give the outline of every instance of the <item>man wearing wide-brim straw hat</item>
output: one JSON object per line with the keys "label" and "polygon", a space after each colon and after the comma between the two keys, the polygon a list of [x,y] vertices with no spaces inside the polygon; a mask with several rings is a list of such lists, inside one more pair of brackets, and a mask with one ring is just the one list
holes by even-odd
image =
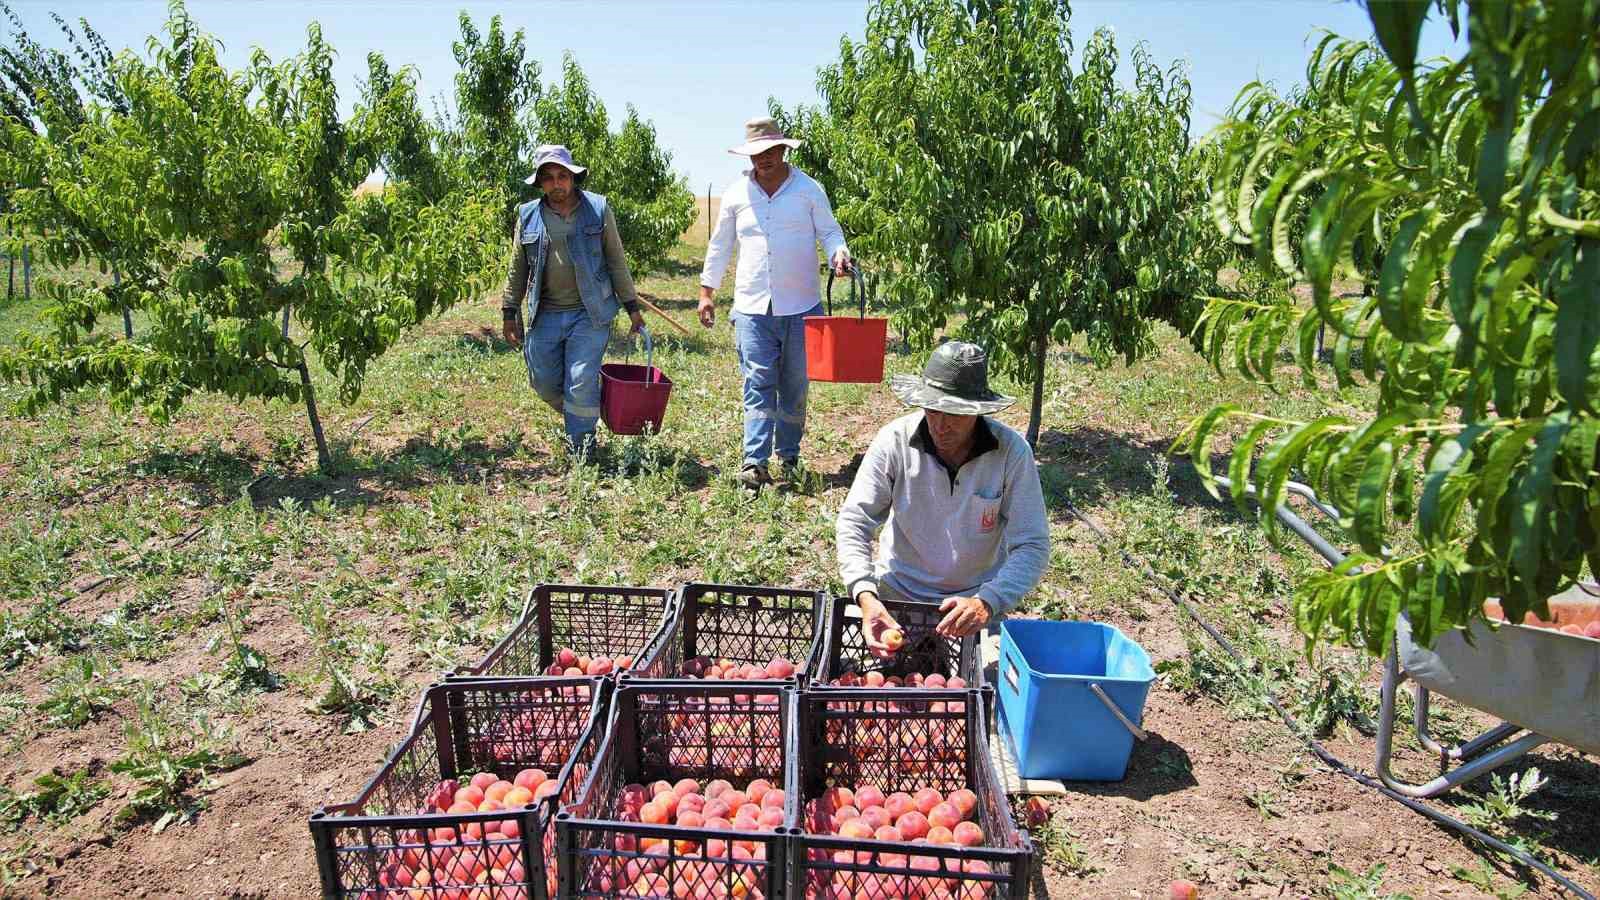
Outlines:
{"label": "man wearing wide-brim straw hat", "polygon": [[[543,196],[519,207],[507,285],[502,297],[504,335],[509,344],[522,347],[531,385],[541,399],[562,414],[569,447],[583,458],[591,447],[600,411],[600,368],[618,306],[627,309],[634,333],[644,326],[613,211],[605,196],[582,190],[588,169],[575,163],[568,147],[544,144],[535,149],[533,174],[526,181],[539,187]],[[526,305],[528,326],[525,337],[522,310]]]}
{"label": "man wearing wide-brim straw hat", "polygon": [[[900,375],[891,379],[891,388],[904,403],[919,409],[882,427],[866,452],[835,524],[840,573],[848,592],[861,609],[868,648],[882,657],[893,653],[884,633],[899,627],[880,599],[905,599],[939,604],[944,614],[936,630],[946,637],[965,637],[1013,609],[1041,580],[1049,560],[1048,522],[1034,456],[1023,435],[989,417],[1015,401],[989,389],[986,353],[976,345],[952,340],[935,349],[920,376]],[[880,537],[876,562],[870,551],[875,534]]]}
{"label": "man wearing wide-brim straw hat", "polygon": [[744,436],[740,483],[754,491],[771,482],[767,460],[775,453],[786,477],[797,469],[805,422],[807,381],[803,318],[821,314],[817,247],[819,243],[837,274],[845,274],[851,263],[844,236],[821,186],[784,160],[787,151],[801,144],[783,133],[772,118],[758,118],[745,123],[745,141],[729,152],[750,157],[752,167],[724,191],[718,222],[708,246],[700,283],[699,319],[709,329],[715,322],[714,295],[737,248],[735,292],[731,316],[743,380]]}

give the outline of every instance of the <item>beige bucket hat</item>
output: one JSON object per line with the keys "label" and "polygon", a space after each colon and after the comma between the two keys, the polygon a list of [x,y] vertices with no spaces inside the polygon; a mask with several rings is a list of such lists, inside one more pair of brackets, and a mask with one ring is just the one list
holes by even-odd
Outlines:
{"label": "beige bucket hat", "polygon": [[752,119],[745,123],[745,143],[730,149],[730,153],[747,156],[758,154],[776,145],[781,144],[794,149],[801,145],[801,141],[786,136],[771,116]]}

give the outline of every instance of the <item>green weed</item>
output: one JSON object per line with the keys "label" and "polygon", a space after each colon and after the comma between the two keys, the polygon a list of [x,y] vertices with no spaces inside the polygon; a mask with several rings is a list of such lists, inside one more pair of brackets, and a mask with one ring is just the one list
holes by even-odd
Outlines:
{"label": "green weed", "polygon": [[1412,900],[1409,894],[1382,892],[1382,878],[1387,866],[1378,863],[1363,873],[1354,873],[1336,864],[1331,864],[1329,872],[1329,882],[1326,888],[1327,895],[1336,900]]}
{"label": "green weed", "polygon": [[110,670],[105,660],[97,660],[87,654],[64,660],[55,667],[51,675],[48,697],[37,706],[52,727],[77,728],[97,718],[99,714],[110,709],[115,702],[127,694],[128,682],[107,677]]}
{"label": "green weed", "polygon": [[118,820],[127,823],[150,821],[156,834],[173,824],[189,821],[205,806],[203,797],[195,796],[215,788],[215,774],[245,765],[247,758],[228,746],[231,736],[228,729],[202,715],[189,715],[164,703],[154,691],[148,688],[137,698],[137,715],[126,729],[127,752],[109,768],[114,772],[131,778],[136,786],[128,802],[117,814]]}
{"label": "green weed", "polygon": [[30,818],[58,824],[75,818],[96,805],[109,794],[109,787],[91,777],[87,771],[78,771],[65,776],[54,773],[47,773],[34,779],[34,789],[21,794],[14,793],[8,789],[0,789],[0,822],[14,828]]}

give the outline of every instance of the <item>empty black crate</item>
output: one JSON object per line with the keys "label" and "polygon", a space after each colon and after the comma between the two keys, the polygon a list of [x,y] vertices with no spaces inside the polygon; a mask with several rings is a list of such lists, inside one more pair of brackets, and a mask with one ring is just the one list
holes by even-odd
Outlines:
{"label": "empty black crate", "polygon": [[637,665],[650,643],[657,638],[671,617],[673,592],[666,588],[541,584],[531,590],[522,616],[510,634],[498,643],[480,663],[457,673],[464,676],[510,677],[563,674],[549,671],[558,651],[565,648],[585,657],[629,658]]}
{"label": "empty black crate", "polygon": [[[790,900],[844,897],[889,900],[907,897],[942,896],[974,900],[1021,900],[1027,896],[1033,846],[1015,824],[990,758],[979,691],[865,689],[806,692],[797,697],[792,726],[797,746],[789,761],[790,807],[800,829],[791,838],[787,891]],[[858,788],[873,786],[886,796],[929,788],[946,797],[963,788],[972,791],[973,810],[962,817],[981,828],[980,845],[938,844],[839,836],[832,835],[832,810],[821,798],[831,787]]]}
{"label": "empty black crate", "polygon": [[[756,778],[764,780],[785,799],[786,746],[793,690],[749,694],[749,683],[621,680],[615,690],[609,727],[602,743],[597,733],[585,740],[603,744],[594,752],[591,772],[572,803],[565,804],[556,821],[560,893],[561,898],[674,897],[722,897],[773,900],[783,897],[787,835],[793,824],[785,805],[772,807],[781,815],[765,829],[740,827],[737,817],[727,826],[642,823],[636,805],[653,796],[651,784],[693,779],[704,793],[713,781],[724,780],[743,793]],[[623,794],[631,784],[645,788],[630,804]]]}
{"label": "empty black crate", "polygon": [[943,616],[936,604],[905,600],[883,600],[883,605],[904,632],[904,644],[899,651],[887,659],[874,656],[868,651],[861,613],[849,598],[836,597],[831,600],[818,660],[812,667],[811,684],[819,688],[834,687],[832,683],[849,671],[863,676],[870,672],[880,672],[885,676],[906,676],[916,673],[962,678],[968,688],[980,688],[983,684],[978,634],[959,639],[941,637],[935,630]]}
{"label": "empty black crate", "polygon": [[[589,769],[586,737],[603,733],[609,680],[596,678],[531,678],[523,679],[445,681],[425,690],[412,730],[352,802],[324,807],[310,817],[324,898],[401,896],[396,889],[478,887],[479,873],[492,875],[497,900],[545,900],[554,884],[554,868],[546,863],[554,844],[553,822],[558,801],[570,799]],[[540,769],[560,785],[555,795],[542,798],[526,809],[479,812],[430,812],[451,788],[441,782],[458,779],[463,788],[470,773],[486,772],[511,782],[521,769]]]}
{"label": "empty black crate", "polygon": [[684,662],[699,657],[765,666],[776,657],[794,664],[795,674],[770,681],[797,684],[809,674],[806,670],[817,654],[827,602],[825,592],[788,588],[690,583],[680,589],[673,620],[628,677],[644,679],[667,679],[685,677]]}

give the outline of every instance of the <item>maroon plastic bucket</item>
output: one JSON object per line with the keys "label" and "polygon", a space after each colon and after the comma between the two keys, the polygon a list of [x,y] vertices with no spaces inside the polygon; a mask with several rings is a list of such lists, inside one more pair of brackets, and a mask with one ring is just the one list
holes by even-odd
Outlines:
{"label": "maroon plastic bucket", "polygon": [[659,433],[671,392],[672,382],[661,370],[653,366],[653,347],[648,330],[643,332],[647,356],[645,365],[607,363],[601,365],[601,419],[612,433],[625,435],[640,434],[648,428],[652,433]]}

